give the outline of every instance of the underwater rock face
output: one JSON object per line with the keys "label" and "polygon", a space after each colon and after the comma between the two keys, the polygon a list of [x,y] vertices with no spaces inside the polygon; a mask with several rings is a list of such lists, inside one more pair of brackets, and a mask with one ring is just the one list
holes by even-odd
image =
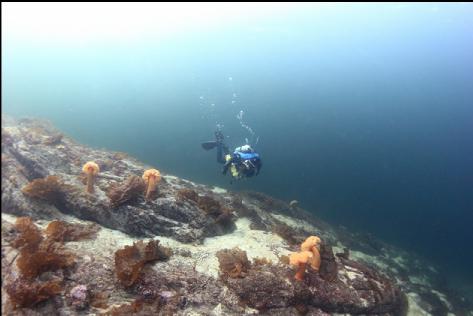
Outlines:
{"label": "underwater rock face", "polygon": [[[230,197],[200,190],[191,183],[171,177],[158,185],[158,198],[148,202],[136,192],[145,188],[134,178],[142,173],[148,167],[128,157],[121,157],[115,153],[90,149],[77,144],[65,136],[53,145],[44,143],[52,132],[50,127],[38,121],[27,120],[15,127],[6,127],[1,131],[8,136],[8,142],[2,144],[2,171],[6,167],[2,176],[2,208],[13,214],[45,219],[58,217],[58,212],[70,214],[82,219],[91,220],[104,226],[142,237],[151,237],[157,235],[168,236],[184,242],[192,242],[201,240],[205,237],[221,234],[225,231],[232,229],[232,225],[216,223],[214,218],[207,216],[206,211],[191,203],[177,203],[177,191],[184,188],[196,189],[223,208]],[[98,174],[94,194],[87,194],[83,182],[81,169],[84,161],[97,161],[102,171]],[[26,188],[27,195],[20,193],[17,188]]]}
{"label": "underwater rock face", "polygon": [[[124,154],[89,148],[76,143],[56,130],[47,122],[29,119],[16,121],[9,118],[2,127],[2,279],[2,314],[11,315],[228,315],[329,315],[336,313],[376,315],[406,315],[408,300],[417,306],[432,306],[431,311],[466,313],[470,305],[465,303],[459,308],[454,299],[438,291],[432,294],[427,280],[422,284],[411,282],[410,266],[423,273],[414,277],[427,279],[437,275],[417,259],[412,259],[402,252],[373,239],[367,240],[344,230],[337,230],[304,210],[258,192],[230,192],[164,174],[150,200],[144,200],[144,185],[139,178],[149,167]],[[48,267],[35,274],[25,275],[20,248],[26,244],[48,239],[60,244],[60,250],[74,255],[74,264],[65,264],[53,270]],[[295,269],[287,263],[287,255],[300,250],[298,245],[311,234],[322,238],[320,271],[308,269],[302,282],[294,279]],[[81,168],[86,161],[95,161],[100,167],[92,194],[87,193]],[[135,264],[140,263],[139,268],[124,284],[117,275],[117,268]],[[165,260],[155,260],[158,243],[173,253]],[[139,257],[131,252],[116,265],[116,253],[138,246]],[[14,226],[20,215],[30,217],[18,221],[24,226]],[[29,227],[29,236],[22,231],[23,227]],[[32,296],[20,299],[22,293]],[[343,251],[347,244],[351,251]],[[363,249],[370,249],[369,256]],[[42,295],[33,296],[35,291]]]}

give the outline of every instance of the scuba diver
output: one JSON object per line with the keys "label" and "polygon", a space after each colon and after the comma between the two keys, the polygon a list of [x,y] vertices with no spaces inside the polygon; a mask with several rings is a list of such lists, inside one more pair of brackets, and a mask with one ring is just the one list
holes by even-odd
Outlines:
{"label": "scuba diver", "polygon": [[258,175],[262,166],[262,162],[258,153],[253,150],[250,145],[244,145],[236,148],[232,154],[224,143],[224,138],[223,134],[219,129],[215,133],[216,140],[202,143],[202,147],[206,150],[210,150],[216,147],[217,149],[217,162],[224,164],[222,172],[225,175],[229,169],[233,178],[238,179],[246,178]]}

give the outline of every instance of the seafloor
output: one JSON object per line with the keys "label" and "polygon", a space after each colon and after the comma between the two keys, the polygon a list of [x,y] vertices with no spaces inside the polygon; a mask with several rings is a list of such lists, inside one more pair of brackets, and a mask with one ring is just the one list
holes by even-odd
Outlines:
{"label": "seafloor", "polygon": [[[147,166],[126,154],[85,147],[59,132],[46,121],[3,117],[2,126],[2,315],[341,315],[473,315],[472,302],[450,289],[445,279],[430,262],[367,235],[353,233],[345,229],[331,226],[305,210],[257,192],[230,192],[220,188],[199,184],[164,173],[149,199],[143,197],[146,186],[141,177],[144,170],[160,166]],[[295,280],[296,267],[289,265],[288,255],[299,250],[301,242],[311,235],[319,236],[322,240],[320,250],[321,264],[318,272],[307,266],[303,281]],[[95,161],[101,169],[95,179],[94,193],[86,193],[87,176],[81,170],[86,161]]]}

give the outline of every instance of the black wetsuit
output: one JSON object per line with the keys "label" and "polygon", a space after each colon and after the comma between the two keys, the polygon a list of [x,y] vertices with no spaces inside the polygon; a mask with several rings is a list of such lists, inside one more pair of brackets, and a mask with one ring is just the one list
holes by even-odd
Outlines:
{"label": "black wetsuit", "polygon": [[223,143],[224,138],[223,134],[219,131],[218,130],[215,134],[217,145],[217,162],[224,164],[226,163],[225,157],[228,153],[229,155],[229,150],[227,146]]}

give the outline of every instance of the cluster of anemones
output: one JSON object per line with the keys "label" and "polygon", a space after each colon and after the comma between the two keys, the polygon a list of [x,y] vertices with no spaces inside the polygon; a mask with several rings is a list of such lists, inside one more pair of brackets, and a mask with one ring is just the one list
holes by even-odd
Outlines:
{"label": "cluster of anemones", "polygon": [[[142,177],[146,184],[145,199],[150,199],[152,192],[156,189],[156,185],[160,182],[161,178],[160,172],[155,169],[149,169],[144,172]],[[96,177],[100,170],[98,164],[92,161],[85,163],[82,170],[87,176],[86,189],[88,193],[94,193],[94,185]]]}

